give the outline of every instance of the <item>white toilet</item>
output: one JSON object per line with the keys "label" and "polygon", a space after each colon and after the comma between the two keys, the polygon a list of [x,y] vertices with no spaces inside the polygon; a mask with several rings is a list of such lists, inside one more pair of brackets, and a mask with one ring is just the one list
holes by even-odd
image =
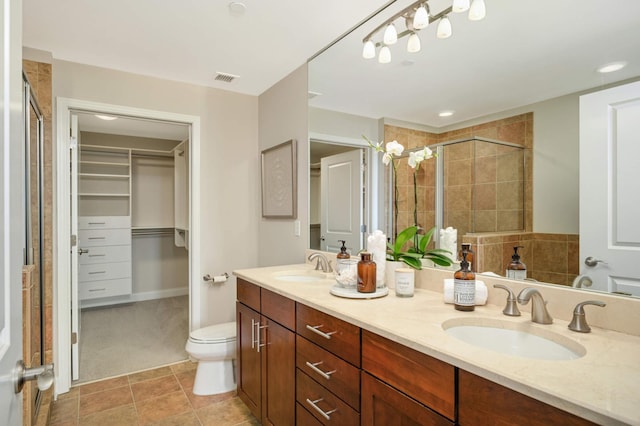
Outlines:
{"label": "white toilet", "polygon": [[234,362],[236,355],[236,322],[229,322],[205,327],[192,331],[186,345],[185,349],[192,358],[198,361],[198,365],[193,389],[193,393],[197,395],[211,395],[228,392],[236,389]]}

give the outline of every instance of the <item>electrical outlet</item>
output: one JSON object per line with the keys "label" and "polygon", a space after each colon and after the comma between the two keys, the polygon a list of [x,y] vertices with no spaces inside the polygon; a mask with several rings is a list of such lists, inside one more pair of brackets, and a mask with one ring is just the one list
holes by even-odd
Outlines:
{"label": "electrical outlet", "polygon": [[301,235],[301,227],[300,220],[295,220],[294,223],[294,235],[298,237]]}

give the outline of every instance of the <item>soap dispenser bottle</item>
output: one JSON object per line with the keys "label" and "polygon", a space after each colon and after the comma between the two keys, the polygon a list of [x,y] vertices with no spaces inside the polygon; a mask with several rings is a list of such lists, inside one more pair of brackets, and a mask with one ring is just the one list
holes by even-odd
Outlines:
{"label": "soap dispenser bottle", "polygon": [[340,249],[340,253],[339,253],[336,255],[337,259],[349,259],[350,257],[349,253],[347,251],[346,245],[345,247],[346,241],[344,240],[338,240],[338,242],[342,243],[342,245]]}
{"label": "soap dispenser bottle", "polygon": [[527,278],[526,265],[520,260],[520,256],[518,253],[518,248],[524,248],[521,246],[514,246],[514,253],[512,256],[512,261],[508,266],[506,272],[506,277],[510,279],[519,280],[523,280]]}
{"label": "soap dispenser bottle", "polygon": [[475,274],[469,269],[469,263],[467,259],[468,251],[463,250],[460,270],[456,271],[454,275],[454,309],[461,311],[474,311],[475,307],[475,288],[476,290]]}

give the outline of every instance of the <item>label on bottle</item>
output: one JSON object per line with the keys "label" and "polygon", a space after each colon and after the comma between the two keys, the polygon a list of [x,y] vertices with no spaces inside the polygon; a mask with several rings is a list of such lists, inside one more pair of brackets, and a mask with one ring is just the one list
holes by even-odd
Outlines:
{"label": "label on bottle", "polygon": [[517,280],[523,280],[527,278],[526,270],[519,270],[507,269],[506,272],[506,277],[510,279]]}
{"label": "label on bottle", "polygon": [[465,306],[475,306],[475,280],[466,280],[454,279],[454,303],[458,305]]}

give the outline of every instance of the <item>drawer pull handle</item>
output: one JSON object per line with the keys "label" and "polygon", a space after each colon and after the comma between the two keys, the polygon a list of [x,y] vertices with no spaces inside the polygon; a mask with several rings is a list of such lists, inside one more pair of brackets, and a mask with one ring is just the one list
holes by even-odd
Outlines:
{"label": "drawer pull handle", "polygon": [[320,375],[324,378],[328,380],[330,379],[330,375],[336,372],[336,370],[328,371],[330,372],[325,372],[318,368],[317,366],[322,364],[324,362],[311,363],[307,361],[306,364],[307,366]]}
{"label": "drawer pull handle", "polygon": [[[106,256],[106,254],[91,254],[87,257],[102,257]],[[87,252],[88,252],[88,250],[84,251]]]}
{"label": "drawer pull handle", "polygon": [[106,224],[106,222],[88,222],[89,225],[102,225]]}
{"label": "drawer pull handle", "polygon": [[319,330],[318,329],[322,327],[323,327],[323,325],[313,326],[311,326],[307,324],[306,327],[309,330],[327,339],[331,339],[331,335],[335,334],[337,332],[335,331],[334,331],[326,333]]}
{"label": "drawer pull handle", "polygon": [[98,288],[96,289],[90,289],[87,291],[92,292],[104,291],[107,289],[105,288]]}
{"label": "drawer pull handle", "polygon": [[88,273],[89,275],[102,274],[106,273],[106,271],[104,270],[102,271],[92,271]]}
{"label": "drawer pull handle", "polygon": [[90,237],[87,239],[92,240],[103,240],[106,238],[104,237]]}
{"label": "drawer pull handle", "polygon": [[315,410],[327,420],[331,420],[330,415],[331,414],[337,411],[337,409],[330,410],[325,412],[321,408],[316,405],[319,402],[324,400],[322,398],[312,401],[308,398],[307,397],[306,401]]}

